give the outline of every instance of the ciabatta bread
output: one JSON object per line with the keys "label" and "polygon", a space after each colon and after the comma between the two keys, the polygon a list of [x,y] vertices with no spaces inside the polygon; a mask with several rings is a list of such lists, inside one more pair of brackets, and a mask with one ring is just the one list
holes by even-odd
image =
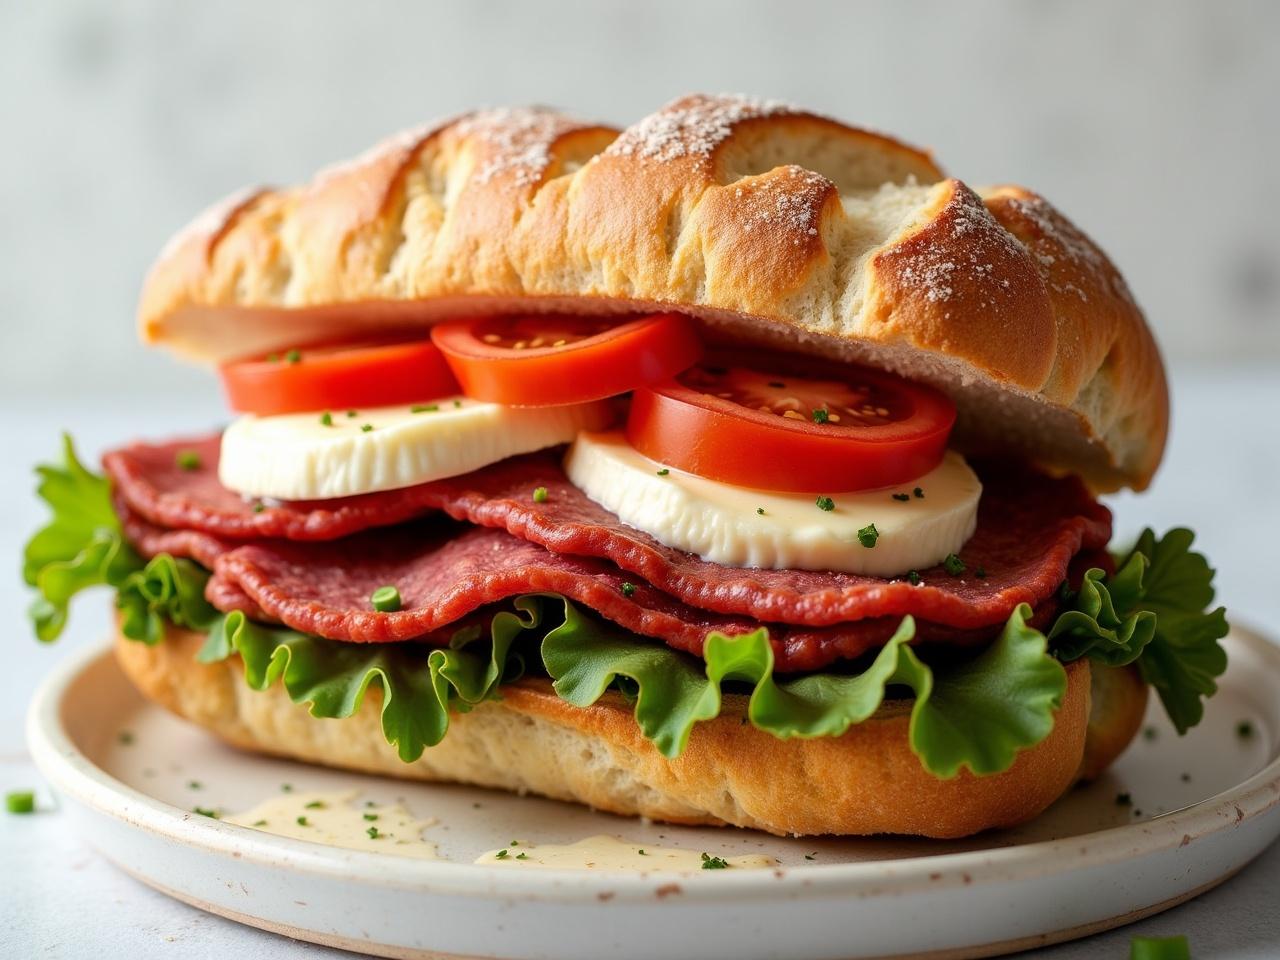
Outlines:
{"label": "ciabatta bread", "polygon": [[445,316],[516,310],[628,311],[662,306],[689,313],[726,338],[871,363],[943,387],[959,404],[958,446],[1020,452],[1048,467],[1079,474],[1099,489],[1146,486],[1161,457],[1167,430],[1168,394],[1158,350],[1119,272],[1093,243],[1044,199],[1020,187],[973,188],[944,176],[929,155],[889,139],[779,104],[734,97],[689,96],[621,132],[536,108],[475,113],[402,135],[296,189],[246,191],[209,211],[168,244],[144,286],[139,315],[142,337],[199,359],[217,361],[378,330],[422,326]]}

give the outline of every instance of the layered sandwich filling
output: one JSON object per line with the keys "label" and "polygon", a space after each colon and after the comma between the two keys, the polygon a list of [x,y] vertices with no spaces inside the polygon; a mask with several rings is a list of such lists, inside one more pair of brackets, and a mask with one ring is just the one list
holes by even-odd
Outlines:
{"label": "layered sandwich filling", "polygon": [[[1048,734],[1066,681],[1061,662],[1087,655],[1107,667],[1138,663],[1182,728],[1194,723],[1221,667],[1222,611],[1209,614],[1211,572],[1183,535],[1145,539],[1118,563],[1106,554],[1112,518],[1079,481],[1006,461],[971,462],[947,444],[956,411],[942,393],[879,371],[763,352],[703,352],[691,322],[671,314],[625,321],[546,317],[500,318],[437,326],[433,340],[308,350],[228,366],[222,375],[239,418],[223,434],[123,447],[104,456],[105,481],[74,460],[44,474],[55,521],[28,546],[26,576],[43,594],[32,612],[45,639],[60,631],[71,594],[95,582],[116,586],[126,636],[159,643],[167,621],[209,632],[205,658],[242,657],[251,684],[279,681],[322,716],[350,713],[371,682],[383,686],[385,733],[408,760],[446,734],[449,713],[501,695],[502,684],[521,674],[545,675],[566,700],[585,707],[611,689],[635,701],[639,727],[668,757],[680,753],[698,722],[718,714],[722,693],[749,694],[751,723],[778,736],[835,736],[872,714],[886,695],[914,694],[912,746],[933,773],[996,772]],[[1198,590],[1156,594],[1175,570],[1192,578]],[[1162,633],[1154,614],[1161,604],[1174,612]]]}

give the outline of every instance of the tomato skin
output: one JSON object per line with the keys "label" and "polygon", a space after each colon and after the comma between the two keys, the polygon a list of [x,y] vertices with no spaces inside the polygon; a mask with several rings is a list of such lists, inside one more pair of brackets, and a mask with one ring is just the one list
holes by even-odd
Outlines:
{"label": "tomato skin", "polygon": [[[703,349],[692,320],[677,314],[653,314],[617,324],[564,345],[521,349],[493,345],[482,339],[487,325],[504,319],[446,322],[432,328],[432,341],[442,350],[465,395],[477,399],[513,405],[546,406],[584,402],[619,395],[642,385],[670,377],[697,362]],[[576,321],[580,318],[547,318],[548,326]],[[520,320],[536,328],[541,318],[531,317]]]}
{"label": "tomato skin", "polygon": [[955,418],[955,408],[945,396],[929,388],[877,372],[861,372],[898,391],[911,414],[902,422],[839,431],[808,420],[783,419],[698,390],[673,379],[634,392],[626,429],[627,440],[650,459],[717,481],[766,490],[818,493],[873,489],[901,484],[926,474],[941,462]]}
{"label": "tomato skin", "polygon": [[407,342],[298,350],[299,358],[291,363],[288,353],[274,359],[235,362],[223,365],[219,372],[231,409],[262,416],[312,411],[390,406],[425,401],[458,393],[458,386],[441,353],[428,339]]}

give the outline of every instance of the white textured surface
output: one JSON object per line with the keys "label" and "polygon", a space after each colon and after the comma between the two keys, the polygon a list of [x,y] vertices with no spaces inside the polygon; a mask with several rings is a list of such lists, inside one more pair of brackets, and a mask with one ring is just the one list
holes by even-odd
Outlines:
{"label": "white textured surface", "polygon": [[[340,954],[249,929],[175,903],[133,881],[98,858],[55,811],[26,754],[21,732],[23,709],[36,682],[56,661],[102,638],[108,613],[102,599],[82,601],[64,638],[44,649],[31,640],[22,612],[27,598],[16,575],[0,579],[0,609],[8,611],[8,655],[0,683],[0,791],[34,787],[47,811],[31,818],[0,816],[0,956],[97,960],[108,943],[110,954],[145,960],[154,957],[213,958],[241,955],[270,960]],[[1217,564],[1221,599],[1238,618],[1273,630],[1280,621],[1280,594],[1275,589],[1275,535],[1280,529],[1280,502],[1271,486],[1280,469],[1280,434],[1265,412],[1280,411],[1280,384],[1273,371],[1264,368],[1175,376],[1176,404],[1172,448],[1154,489],[1141,498],[1116,497],[1118,538],[1132,536],[1148,523],[1160,528],[1183,523],[1200,531],[1199,544]],[[87,454],[136,434],[158,437],[168,432],[195,432],[224,418],[212,391],[180,403],[126,403],[85,396],[38,403],[29,396],[7,398],[6,409],[19,412],[7,437],[9,454],[0,481],[0,556],[16,561],[22,540],[41,519],[42,510],[32,497],[29,465],[56,453],[56,431],[73,426]],[[1280,885],[1280,847],[1274,847],[1232,881],[1192,903],[1129,928],[1041,952],[1047,960],[1125,957],[1130,935],[1190,935],[1195,957],[1263,960],[1280,954],[1280,916],[1275,909],[1275,891]],[[1244,407],[1261,414],[1241,416]]]}

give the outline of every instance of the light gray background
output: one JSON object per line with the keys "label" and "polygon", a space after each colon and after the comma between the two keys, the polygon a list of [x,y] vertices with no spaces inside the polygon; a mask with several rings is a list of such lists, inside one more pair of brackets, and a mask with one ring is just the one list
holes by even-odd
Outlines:
{"label": "light gray background", "polygon": [[[7,413],[6,455],[0,466],[0,557],[14,558],[42,511],[28,497],[30,463],[54,453],[58,427],[75,427],[89,453],[129,436],[201,429],[223,415],[211,376],[135,345],[132,314],[143,273],[166,238],[207,203],[246,183],[294,182],[402,127],[475,105],[548,102],[587,117],[626,125],[683,91],[740,91],[780,97],[932,147],[947,170],[973,183],[1019,181],[1045,194],[1099,240],[1122,268],[1154,324],[1173,371],[1175,414],[1170,458],[1150,495],[1113,498],[1121,538],[1148,524],[1193,526],[1219,567],[1220,597],[1239,619],[1272,625],[1280,619],[1280,594],[1275,589],[1280,444],[1273,418],[1280,410],[1280,192],[1272,185],[1280,165],[1280,4],[1265,0],[1205,2],[814,2],[418,3],[0,0],[0,401]],[[190,911],[144,890],[98,861],[55,813],[30,821],[0,817],[0,945],[0,955],[82,958],[107,955],[293,958],[313,951]],[[1201,957],[1262,958],[1280,954],[1279,847],[1219,892],[1140,926],[1145,933],[1190,932]],[[0,680],[0,789],[41,786],[22,746],[19,717],[31,687],[53,662],[102,636],[107,601],[83,601],[71,630],[55,647],[35,647],[20,612],[25,592],[10,578],[0,589],[10,660]],[[1128,930],[1049,953],[1055,959],[1125,955]]]}

